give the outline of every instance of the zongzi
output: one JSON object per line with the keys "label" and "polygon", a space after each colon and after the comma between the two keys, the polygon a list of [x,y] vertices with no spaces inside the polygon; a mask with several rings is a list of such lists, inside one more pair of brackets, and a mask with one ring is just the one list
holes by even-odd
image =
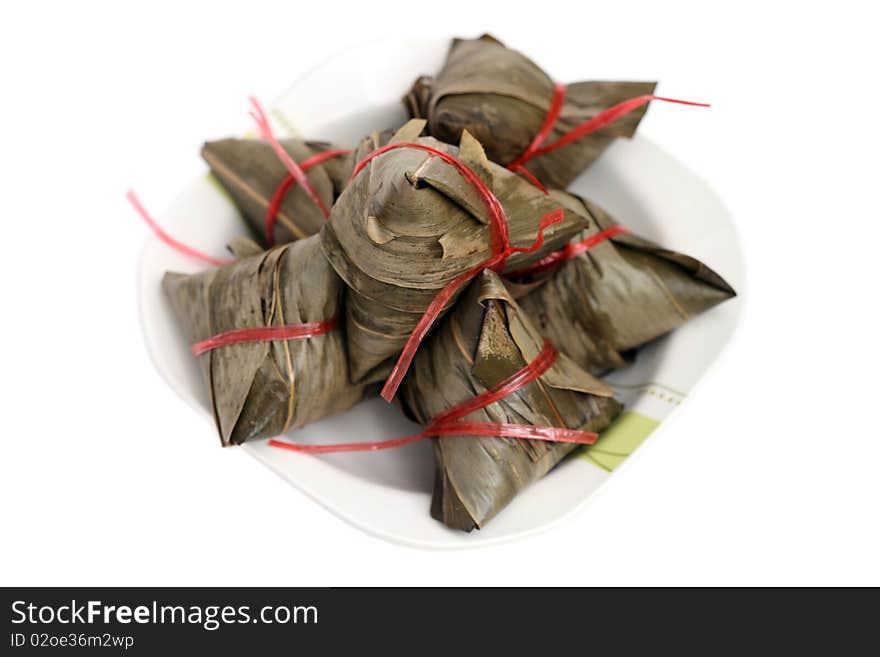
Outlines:
{"label": "zongzi", "polygon": [[[644,104],[599,129],[556,150],[520,161],[551,117],[551,128],[540,141],[549,144],[613,106],[633,98],[653,94],[655,82],[588,81],[562,86],[557,84],[539,67],[524,55],[507,47],[489,35],[476,39],[454,39],[443,68],[435,77],[420,77],[404,100],[411,116],[428,119],[428,133],[442,141],[456,144],[465,129],[482,143],[490,159],[504,166],[520,164],[547,187],[564,188],[608,147],[615,137],[632,137],[646,109]],[[551,112],[558,118],[553,123]]]}
{"label": "zongzi", "polygon": [[[205,143],[201,153],[216,178],[231,195],[250,226],[265,245],[282,244],[318,233],[326,221],[322,210],[302,187],[296,184],[268,141],[230,138]],[[325,208],[330,208],[343,189],[352,171],[353,157],[350,151],[328,143],[295,139],[284,139],[279,142],[290,157],[300,165]]]}
{"label": "zongzi", "polygon": [[[274,436],[350,408],[363,396],[363,386],[350,384],[343,329],[339,328],[344,286],[322,254],[318,235],[259,253],[239,242],[238,253],[245,256],[230,264],[193,275],[167,273],[162,284],[188,339],[197,345],[196,352],[209,389],[212,409],[222,445],[240,444],[251,439]],[[276,336],[301,336],[294,339],[281,339]]]}
{"label": "zongzi", "polygon": [[[494,272],[487,270],[473,282],[418,353],[402,387],[401,399],[407,413],[423,424],[453,406],[459,404],[517,374],[546,350],[546,343]],[[449,526],[467,531],[485,526],[523,488],[543,476],[576,446],[572,443],[517,439],[490,435],[441,436],[435,439],[436,474],[432,515]],[[561,353],[539,377],[513,390],[498,400],[463,417],[464,421],[522,424],[600,432],[621,410],[610,389]]]}
{"label": "zongzi", "polygon": [[[590,219],[590,226],[574,239],[567,255],[554,269],[537,275],[541,284],[517,300],[537,323],[540,331],[578,364],[596,374],[627,364],[629,351],[676,328],[692,317],[734,296],[735,292],[718,274],[696,259],[661,247],[620,228],[616,221],[596,204],[571,194],[555,191],[550,194],[573,211]],[[589,249],[577,249],[576,244],[588,245]]]}
{"label": "zongzi", "polygon": [[[355,175],[334,206],[321,238],[325,254],[349,288],[346,298],[347,334],[351,373],[355,382],[381,380],[440,291],[478,273],[483,266],[518,268],[528,265],[561,246],[586,225],[587,221],[518,176],[488,161],[479,143],[465,131],[457,148],[430,138],[418,138],[425,121],[412,120],[400,129],[379,152],[383,140],[377,134],[363,140],[357,152]],[[544,222],[553,213],[557,223]]]}

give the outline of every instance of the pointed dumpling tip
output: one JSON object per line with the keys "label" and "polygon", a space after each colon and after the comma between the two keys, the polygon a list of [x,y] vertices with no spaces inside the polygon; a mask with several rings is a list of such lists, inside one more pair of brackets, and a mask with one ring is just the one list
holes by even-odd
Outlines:
{"label": "pointed dumpling tip", "polygon": [[463,130],[459,145],[459,159],[475,172],[485,183],[491,187],[493,183],[493,177],[491,165],[483,147],[481,143],[466,130]]}
{"label": "pointed dumpling tip", "polygon": [[389,143],[394,143],[413,142],[422,134],[427,122],[425,119],[411,119],[400,128],[392,137]]}

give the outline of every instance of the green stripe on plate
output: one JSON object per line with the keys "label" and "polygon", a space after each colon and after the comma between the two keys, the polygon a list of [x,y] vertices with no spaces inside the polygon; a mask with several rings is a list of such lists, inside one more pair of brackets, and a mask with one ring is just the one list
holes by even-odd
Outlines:
{"label": "green stripe on plate", "polygon": [[583,447],[577,455],[608,471],[613,471],[660,425],[659,421],[634,411],[628,411],[623,413],[607,428],[600,433],[600,437],[594,445]]}

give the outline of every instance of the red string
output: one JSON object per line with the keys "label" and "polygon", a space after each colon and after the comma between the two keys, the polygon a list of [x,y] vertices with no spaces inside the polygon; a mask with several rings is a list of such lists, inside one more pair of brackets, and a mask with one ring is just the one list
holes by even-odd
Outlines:
{"label": "red string", "polygon": [[329,217],[329,212],[325,205],[299,165],[294,161],[273,134],[268,118],[262,106],[256,98],[250,97],[252,107],[250,114],[257,125],[260,136],[269,142],[276,154],[292,175],[299,185],[301,185],[311,199],[319,208],[325,217]]}
{"label": "red string", "polygon": [[507,168],[512,170],[516,169],[533,156],[531,155],[540,148],[552,131],[561,113],[567,90],[567,85],[556,83],[554,87],[551,105],[539,130],[525,152]]}
{"label": "red string", "polygon": [[[270,247],[274,245],[274,227],[280,207],[284,200],[289,189],[296,184],[296,179],[292,174],[288,174],[277,187],[267,209],[265,228],[267,242]],[[345,155],[352,151],[348,149],[337,149],[326,151],[313,155],[299,164],[300,169],[305,172],[334,157]]]}
{"label": "red string", "polygon": [[357,451],[375,451],[404,446],[433,436],[450,435],[474,435],[584,444],[593,444],[598,437],[597,433],[558,427],[544,427],[520,424],[467,421],[458,420],[503,398],[537,379],[552,366],[559,354],[549,341],[545,342],[538,356],[524,367],[492,388],[435,416],[422,432],[407,437],[381,441],[317,445],[296,444],[273,439],[268,445],[302,453],[317,454]]}
{"label": "red string", "polygon": [[279,340],[303,339],[318,336],[329,332],[337,326],[337,317],[322,321],[288,325],[236,329],[225,332],[193,344],[191,350],[196,357],[211,350],[224,346],[256,342],[265,342]]}
{"label": "red string", "polygon": [[545,229],[563,219],[565,213],[560,208],[548,213],[541,219],[536,238],[531,246],[524,248],[512,247],[509,243],[509,232],[506,214],[500,202],[488,186],[465,164],[450,154],[423,144],[406,142],[387,145],[370,153],[355,167],[351,179],[355,178],[372,159],[398,148],[412,148],[424,151],[454,166],[465,179],[476,190],[488,210],[493,255],[481,264],[455,278],[438,293],[426,309],[407,341],[381,392],[382,399],[391,402],[420,345],[446,305],[460,288],[484,269],[501,270],[507,258],[514,253],[531,253],[543,246]]}
{"label": "red string", "polygon": [[376,451],[399,447],[421,441],[434,436],[465,435],[476,435],[492,437],[537,440],[592,445],[598,438],[598,433],[555,427],[545,427],[507,423],[457,422],[447,425],[439,425],[418,434],[402,438],[375,442],[362,442],[316,445],[299,444],[273,439],[268,441],[269,446],[285,449],[296,452],[310,454],[368,451]]}
{"label": "red string", "polygon": [[268,440],[269,446],[281,448],[301,453],[316,454],[363,451],[375,451],[399,447],[426,439],[429,435],[422,433],[402,438],[378,442],[348,443],[316,445],[295,444],[275,439]]}
{"label": "red string", "polygon": [[129,190],[126,194],[126,198],[131,204],[142,219],[152,230],[158,238],[173,249],[187,256],[218,266],[228,264],[234,260],[230,258],[221,259],[213,257],[195,249],[177,240],[169,235],[150,215],[133,190]]}
{"label": "red string", "polygon": [[[651,95],[643,95],[623,101],[603,111],[572,129],[554,142],[546,146],[536,145],[537,137],[524,154],[507,167],[513,169],[536,157],[549,153],[600,129],[653,100],[692,106],[709,107],[708,104]],[[546,131],[541,141],[548,135],[550,131]],[[558,112],[554,119],[554,124],[558,117]],[[542,129],[546,126],[547,119]],[[552,115],[548,114],[548,119]]]}
{"label": "red string", "polygon": [[585,252],[601,242],[621,234],[629,232],[628,228],[618,224],[609,227],[579,242],[567,244],[563,250],[565,252],[563,260],[567,260],[573,258]]}
{"label": "red string", "polygon": [[493,253],[501,253],[507,248],[509,241],[507,217],[502,206],[491,190],[475,172],[457,158],[443,151],[421,144],[410,142],[401,142],[387,145],[373,151],[357,164],[353,172],[350,180],[354,179],[367,164],[377,157],[390,151],[402,148],[412,148],[421,150],[439,158],[455,167],[468,183],[474,187],[488,211]]}
{"label": "red string", "polygon": [[628,228],[618,224],[605,229],[578,242],[566,244],[563,248],[550,254],[530,266],[507,273],[508,278],[518,277],[552,268],[587,251],[596,245],[615,236],[629,232]]}
{"label": "red string", "polygon": [[558,356],[558,352],[549,340],[545,340],[541,351],[536,358],[521,369],[489,389],[464,402],[458,404],[434,417],[430,424],[446,424],[462,418],[470,413],[483,408],[505,397],[529,383],[537,379],[552,367]]}
{"label": "red string", "polygon": [[598,437],[597,433],[560,427],[538,426],[507,423],[473,422],[456,422],[451,424],[436,426],[431,430],[433,435],[475,435],[521,439],[540,440],[551,442],[562,442],[589,445],[594,444]]}
{"label": "red string", "polygon": [[522,165],[518,165],[514,167],[510,167],[510,170],[520,174],[525,178],[533,185],[543,192],[545,194],[549,194],[549,193],[545,186],[530,172]]}

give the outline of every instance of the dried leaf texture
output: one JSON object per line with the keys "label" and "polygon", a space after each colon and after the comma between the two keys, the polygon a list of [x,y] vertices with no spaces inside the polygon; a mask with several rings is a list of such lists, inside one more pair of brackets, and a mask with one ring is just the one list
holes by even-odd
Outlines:
{"label": "dried leaf texture", "polygon": [[[254,233],[266,244],[266,222],[268,208],[277,189],[288,175],[288,171],[267,141],[229,138],[205,143],[201,154],[214,175],[233,198]],[[321,210],[299,185],[293,185],[287,192],[277,214],[273,234],[275,244],[282,244],[319,233],[326,220]],[[306,175],[325,206],[329,208],[344,188],[353,168],[353,154],[331,158],[307,171]],[[280,142],[294,160],[300,163],[315,155],[340,148],[332,143],[287,139]]]}
{"label": "dried leaf texture", "polygon": [[[696,259],[661,247],[632,233],[625,233],[600,242],[584,253],[563,263],[545,282],[517,300],[536,322],[539,330],[578,364],[594,373],[599,373],[628,364],[627,352],[680,326],[690,318],[734,296],[736,292],[718,274]],[[552,192],[553,196],[575,211],[589,218],[591,225],[574,240],[579,241],[615,225],[616,221],[596,204],[563,192]]]}
{"label": "dried leaf texture", "polygon": [[[483,144],[490,159],[504,166],[509,165],[525,152],[540,129],[550,108],[553,96],[554,82],[542,69],[524,55],[507,47],[492,37],[486,36],[477,39],[454,39],[443,68],[435,77],[421,76],[403,101],[412,116],[427,119],[429,133],[442,141],[456,143],[465,129]],[[564,147],[528,161],[525,167],[547,187],[564,188],[582,171],[598,158],[616,137],[632,137],[647,109],[645,105],[591,134]],[[548,145],[573,128],[612,106],[630,98],[653,93],[656,82],[585,81],[569,85],[559,119],[544,143]]]}
{"label": "dried leaf texture", "polygon": [[[492,254],[489,220],[483,201],[470,183],[450,164],[423,151],[410,148],[398,148],[371,160],[347,187],[331,211],[331,218],[321,235],[325,255],[350,289],[347,295],[348,344],[354,381],[381,381],[433,298],[447,284],[486,261]],[[535,241],[542,216],[561,207],[560,203],[512,173],[488,161],[478,143],[464,133],[461,149],[427,138],[418,138],[424,122],[410,121],[390,141],[395,142],[417,142],[458,157],[489,185],[506,212],[512,246],[528,247]],[[507,268],[523,267],[561,246],[586,225],[586,219],[567,209],[561,222],[547,228],[543,247],[530,254],[516,253],[507,260]],[[364,139],[358,150],[358,161],[385,142],[378,134]]]}
{"label": "dried leaf texture", "polygon": [[[523,368],[540,353],[544,340],[494,272],[486,271],[473,283],[417,355],[403,386],[402,400],[408,413],[422,423],[494,386]],[[434,439],[437,470],[431,514],[449,526],[467,531],[484,526],[526,486],[543,476],[577,445],[566,443],[479,436],[446,436]],[[499,422],[561,427],[599,432],[621,411],[609,388],[561,354],[553,366],[538,379],[490,405],[463,418],[468,421]]]}
{"label": "dried leaf texture", "polygon": [[[198,356],[209,390],[216,424],[223,446],[239,444],[252,439],[274,436],[348,409],[363,396],[363,386],[350,384],[343,329],[337,328],[328,333],[304,339],[257,342],[222,346]],[[193,275],[167,273],[162,283],[188,339],[194,343],[231,330],[324,321],[342,313],[344,285],[322,255],[318,236],[306,239],[238,260],[228,265]],[[244,244],[239,246],[246,252],[253,252]]]}

